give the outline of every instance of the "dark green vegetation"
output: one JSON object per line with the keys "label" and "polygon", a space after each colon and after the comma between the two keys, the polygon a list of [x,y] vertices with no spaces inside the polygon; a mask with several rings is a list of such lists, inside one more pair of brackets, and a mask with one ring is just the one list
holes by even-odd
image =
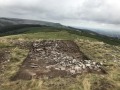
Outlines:
{"label": "dark green vegetation", "polygon": [[[14,26],[9,28],[3,29],[0,30],[1,34],[0,41],[0,54],[2,55],[6,53],[3,53],[8,51],[11,53],[10,54],[7,61],[5,62],[0,63],[0,90],[120,90],[120,45],[120,41],[117,39],[107,37],[98,35],[98,34],[91,32],[86,32],[82,30],[80,31],[75,31],[71,28],[58,28],[47,26],[36,26],[38,27],[31,26],[27,27],[23,25],[22,27],[21,24],[19,29],[18,27],[20,26]],[[48,39],[55,40],[59,39],[61,40],[65,39],[68,40],[72,40],[77,43],[77,44],[82,52],[92,60],[96,61],[101,62],[103,63],[105,67],[104,67],[108,74],[104,75],[100,74],[87,73],[80,75],[79,75],[75,78],[62,78],[60,77],[51,79],[47,79],[47,77],[43,79],[40,79],[24,80],[10,81],[10,78],[15,75],[21,65],[23,61],[27,56],[29,49],[25,47],[25,45],[32,41],[42,40],[43,39]],[[5,61],[4,56],[1,58],[0,56],[0,60]]]}
{"label": "dark green vegetation", "polygon": [[[36,34],[34,33],[46,32],[46,35],[48,31],[50,33],[54,32],[58,32],[57,33],[61,32],[65,32],[69,34],[70,35],[74,35],[70,37],[69,35],[67,38],[67,34],[65,38],[68,39],[75,39],[80,36],[82,36],[95,39],[101,41],[105,42],[106,43],[114,45],[118,45],[120,44],[120,40],[116,38],[113,38],[98,34],[94,32],[86,30],[78,30],[74,28],[68,27],[64,28],[66,27],[62,28],[57,28],[48,26],[34,25],[30,25],[23,24],[19,25],[16,25],[4,27],[5,28],[0,29],[0,36],[16,35],[19,34],[25,34],[29,33],[28,34],[32,33]],[[45,39],[49,38],[47,39],[51,38],[50,37],[46,37],[45,35]],[[56,38],[60,36],[58,34],[58,36]],[[50,36],[52,37],[53,35]],[[39,39],[39,36],[38,37]]]}

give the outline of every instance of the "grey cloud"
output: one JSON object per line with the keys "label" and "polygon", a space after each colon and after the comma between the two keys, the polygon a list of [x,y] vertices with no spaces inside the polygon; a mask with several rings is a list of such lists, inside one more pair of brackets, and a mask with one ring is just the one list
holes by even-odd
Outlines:
{"label": "grey cloud", "polygon": [[[79,15],[81,19],[85,20],[98,22],[112,24],[120,24],[120,18],[119,20],[120,16],[120,10],[119,12],[120,8],[120,7],[116,8],[115,9],[114,4],[110,5],[106,2],[105,1],[105,0],[98,0],[100,1],[96,0],[86,0],[86,2],[84,2],[83,7],[81,12],[78,12]],[[106,0],[107,1],[109,2],[110,1]],[[113,0],[109,0],[111,1]],[[113,2],[115,2],[114,0]],[[89,1],[91,2],[88,2]]]}
{"label": "grey cloud", "polygon": [[47,20],[59,22],[67,22],[69,21],[75,23],[72,21],[79,21],[77,22],[84,21],[100,23],[119,25],[120,23],[120,11],[119,0],[3,0],[5,1],[0,1],[0,16],[24,18],[35,19],[43,20]]}

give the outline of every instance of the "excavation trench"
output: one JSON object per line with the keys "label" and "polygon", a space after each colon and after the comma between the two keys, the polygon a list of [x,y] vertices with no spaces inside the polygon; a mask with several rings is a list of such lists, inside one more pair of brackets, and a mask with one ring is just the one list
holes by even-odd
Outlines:
{"label": "excavation trench", "polygon": [[29,80],[33,78],[42,78],[46,77],[47,78],[64,77],[73,77],[77,75],[82,74],[84,72],[102,72],[102,71],[101,67],[99,63],[93,62],[82,53],[79,49],[79,48],[76,43],[70,40],[45,40],[41,41],[37,41],[32,43],[31,48],[28,55],[24,61],[22,65],[17,73],[13,78],[12,76],[12,80],[22,79]]}

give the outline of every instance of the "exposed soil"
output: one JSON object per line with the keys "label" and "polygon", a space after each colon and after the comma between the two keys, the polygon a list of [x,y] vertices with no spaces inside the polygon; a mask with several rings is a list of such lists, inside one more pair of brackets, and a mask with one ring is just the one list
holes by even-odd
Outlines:
{"label": "exposed soil", "polygon": [[10,51],[7,49],[0,49],[0,64],[5,62],[9,61],[10,57]]}
{"label": "exposed soil", "polygon": [[77,44],[70,40],[45,40],[41,41],[33,42],[30,50],[28,55],[24,61],[18,72],[12,79],[13,80],[22,79],[29,80],[33,78],[40,78],[47,77],[45,78],[63,77],[73,77],[84,72],[93,72],[106,73],[104,69],[103,70],[100,63],[97,63],[90,60],[80,51],[78,46],[77,45]]}
{"label": "exposed soil", "polygon": [[31,46],[33,42],[31,41],[26,41],[14,40],[15,41],[10,41],[11,44],[22,49],[31,49]]}
{"label": "exposed soil", "polygon": [[3,72],[6,64],[7,63],[10,61],[10,51],[9,50],[5,48],[1,48],[0,51],[0,73]]}
{"label": "exposed soil", "polygon": [[94,82],[93,86],[90,88],[93,90],[116,90],[114,88],[116,87],[110,82],[109,82],[105,79],[103,80],[102,78],[99,82],[95,81],[97,82]]}

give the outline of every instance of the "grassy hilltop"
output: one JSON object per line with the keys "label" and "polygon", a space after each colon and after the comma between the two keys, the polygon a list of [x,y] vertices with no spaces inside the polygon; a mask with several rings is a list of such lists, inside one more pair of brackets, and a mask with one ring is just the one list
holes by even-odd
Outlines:
{"label": "grassy hilltop", "polygon": [[[120,42],[118,39],[101,36],[96,34],[92,34],[89,32],[84,32],[83,30],[79,31],[75,31],[71,29],[65,28],[58,28],[47,26],[28,26],[30,27],[18,28],[13,27],[8,29],[4,29],[4,33],[1,29],[0,38],[0,90],[120,90]],[[28,47],[31,42],[37,41],[41,41],[42,40],[73,40],[79,47],[82,52],[88,57],[92,60],[98,62],[102,62],[107,73],[108,74],[106,74],[84,73],[74,78],[73,77],[69,78],[63,78],[59,77],[50,79],[46,78],[40,79],[24,80],[11,81],[10,78],[16,75],[17,72],[22,64],[22,63],[27,56],[29,51],[29,47]],[[7,61],[4,60],[8,59],[7,60]]]}

